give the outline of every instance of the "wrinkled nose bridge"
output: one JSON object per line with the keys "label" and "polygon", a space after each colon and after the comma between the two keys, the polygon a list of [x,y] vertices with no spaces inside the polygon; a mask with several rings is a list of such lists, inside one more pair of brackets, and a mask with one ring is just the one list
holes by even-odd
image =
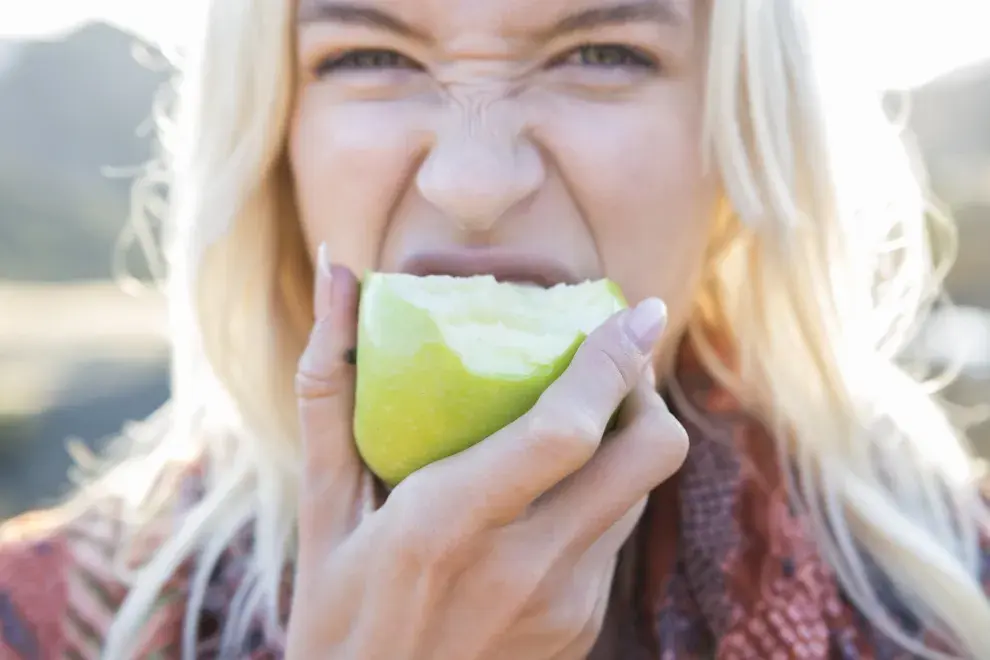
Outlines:
{"label": "wrinkled nose bridge", "polygon": [[417,183],[420,193],[440,210],[467,230],[486,231],[509,210],[539,189],[545,177],[543,161],[538,149],[527,136],[527,122],[519,102],[509,93],[488,91],[482,92],[451,94],[435,130],[433,147],[418,172]]}

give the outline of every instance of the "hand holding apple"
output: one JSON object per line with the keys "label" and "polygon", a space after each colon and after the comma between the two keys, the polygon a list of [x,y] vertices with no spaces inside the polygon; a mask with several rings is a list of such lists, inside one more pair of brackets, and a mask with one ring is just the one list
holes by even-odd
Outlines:
{"label": "hand holding apple", "polygon": [[[612,581],[616,554],[641,516],[647,494],[680,466],[686,454],[687,437],[652,386],[650,355],[664,324],[663,304],[653,298],[610,316],[578,347],[569,364],[523,415],[462,451],[428,464],[402,479],[379,510],[369,506],[369,480],[352,439],[355,369],[344,357],[357,339],[358,285],[349,270],[321,265],[316,288],[317,321],[299,368],[297,382],[305,461],[299,499],[298,558],[286,658],[393,658],[443,660],[585,658],[598,636]],[[602,438],[612,414],[624,399],[616,429]]]}

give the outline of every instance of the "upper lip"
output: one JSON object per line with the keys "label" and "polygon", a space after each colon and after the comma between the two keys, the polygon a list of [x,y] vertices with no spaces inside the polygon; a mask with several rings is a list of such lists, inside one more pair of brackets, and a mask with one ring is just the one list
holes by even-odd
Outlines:
{"label": "upper lip", "polygon": [[401,264],[400,272],[421,276],[434,275],[447,275],[463,277],[478,275],[493,275],[498,281],[531,283],[544,287],[549,287],[560,283],[575,284],[581,279],[575,271],[562,262],[542,256],[502,250],[484,249],[469,249],[469,250],[425,252],[412,255]]}

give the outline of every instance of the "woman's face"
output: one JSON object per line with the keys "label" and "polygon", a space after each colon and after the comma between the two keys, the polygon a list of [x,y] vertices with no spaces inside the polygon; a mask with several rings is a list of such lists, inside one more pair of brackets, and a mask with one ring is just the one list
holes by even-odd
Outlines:
{"label": "woman's face", "polygon": [[299,212],[311,249],[326,240],[332,260],[350,267],[360,276],[366,270],[461,274],[492,273],[502,279],[549,283],[607,276],[619,283],[631,303],[655,294],[667,301],[672,325],[680,325],[688,313],[710,231],[715,195],[714,179],[702,172],[700,155],[705,27],[698,0],[297,0],[299,93],[290,135],[290,155]]}

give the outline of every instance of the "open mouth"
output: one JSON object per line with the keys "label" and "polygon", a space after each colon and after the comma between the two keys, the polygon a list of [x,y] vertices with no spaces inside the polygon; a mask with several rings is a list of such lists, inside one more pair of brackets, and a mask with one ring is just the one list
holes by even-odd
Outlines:
{"label": "open mouth", "polygon": [[401,263],[400,272],[419,276],[442,275],[457,277],[468,277],[482,275],[491,275],[498,281],[547,288],[560,284],[575,284],[583,280],[575,271],[562,262],[537,255],[490,249],[470,249],[464,250],[415,254]]}

